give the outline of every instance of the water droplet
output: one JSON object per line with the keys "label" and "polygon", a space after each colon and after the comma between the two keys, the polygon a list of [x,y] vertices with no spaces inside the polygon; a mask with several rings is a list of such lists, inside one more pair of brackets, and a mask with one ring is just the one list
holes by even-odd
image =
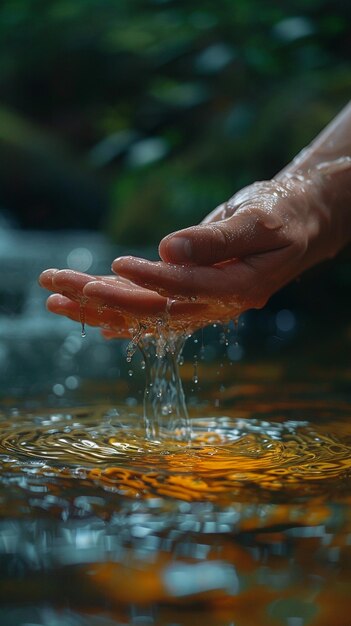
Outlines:
{"label": "water droplet", "polygon": [[130,377],[133,376],[133,370],[128,370],[128,374]]}
{"label": "water droplet", "polygon": [[85,307],[84,303],[81,302],[80,305],[79,315],[81,324],[81,335],[83,339],[86,335],[85,326]]}
{"label": "water droplet", "polygon": [[227,346],[229,345],[229,341],[230,329],[229,324],[223,324],[222,327],[222,331],[220,335],[220,344]]}
{"label": "water droplet", "polygon": [[198,384],[199,380],[198,373],[198,364],[197,360],[194,360],[193,366],[194,368],[193,376],[192,379],[195,384]]}

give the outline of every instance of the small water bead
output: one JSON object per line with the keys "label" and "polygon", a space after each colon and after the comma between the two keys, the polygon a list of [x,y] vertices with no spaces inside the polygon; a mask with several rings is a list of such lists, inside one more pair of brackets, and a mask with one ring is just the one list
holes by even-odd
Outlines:
{"label": "small water bead", "polygon": [[172,406],[168,405],[163,405],[161,410],[163,415],[166,416],[171,414],[172,412]]}
{"label": "small water bead", "polygon": [[198,384],[199,380],[198,373],[198,361],[196,360],[195,359],[193,364],[194,370],[192,379],[195,384]]}
{"label": "small water bead", "polygon": [[131,370],[128,370],[128,374],[131,378],[133,375],[133,370],[129,369]]}
{"label": "small water bead", "polygon": [[85,324],[85,303],[81,301],[79,311],[79,315],[81,326],[81,334],[82,338],[86,337]]}
{"label": "small water bead", "polygon": [[222,327],[222,331],[220,337],[220,344],[224,344],[227,348],[229,346],[230,332],[230,325],[228,324],[223,324]]}

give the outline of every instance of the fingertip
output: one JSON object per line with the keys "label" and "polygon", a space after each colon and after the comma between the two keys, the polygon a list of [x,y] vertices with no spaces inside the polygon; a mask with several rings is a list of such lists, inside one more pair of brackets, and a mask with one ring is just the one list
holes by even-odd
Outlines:
{"label": "fingertip", "polygon": [[52,283],[55,288],[59,288],[66,284],[67,280],[71,275],[72,274],[72,270],[60,269],[62,270],[57,270],[53,275],[52,279]]}
{"label": "fingertip", "polygon": [[82,290],[83,295],[89,297],[94,297],[97,291],[100,292],[102,285],[103,287],[103,282],[101,281],[95,280],[91,280],[85,284]]}
{"label": "fingertip", "polygon": [[48,311],[52,312],[56,312],[57,309],[60,308],[62,309],[70,302],[68,298],[60,294],[57,293],[50,295],[46,302],[46,307]]}
{"label": "fingertip", "polygon": [[45,288],[50,288],[52,283],[52,279],[54,274],[59,271],[57,268],[50,268],[48,269],[47,269],[42,272],[41,273],[38,278],[39,285]]}
{"label": "fingertip", "polygon": [[172,233],[168,235],[160,242],[159,249],[159,255],[163,261],[168,263],[185,264],[191,262],[193,253],[193,247],[191,239],[185,235],[181,233]]}
{"label": "fingertip", "polygon": [[118,273],[119,269],[124,267],[127,263],[128,264],[133,257],[131,256],[122,256],[118,257],[112,262],[111,269],[114,273]]}

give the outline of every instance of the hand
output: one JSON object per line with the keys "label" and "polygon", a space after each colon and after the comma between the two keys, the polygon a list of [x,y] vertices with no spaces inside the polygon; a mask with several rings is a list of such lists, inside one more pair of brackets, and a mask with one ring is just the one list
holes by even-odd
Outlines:
{"label": "hand", "polygon": [[207,217],[202,224],[169,235],[161,242],[159,250],[162,261],[153,262],[133,257],[115,259],[112,268],[117,277],[96,277],[65,270],[48,270],[41,275],[40,281],[43,286],[57,293],[48,300],[48,309],[80,321],[82,304],[85,309],[86,322],[101,327],[105,336],[130,336],[138,322],[143,322],[152,331],[158,319],[165,319],[171,328],[190,330],[214,321],[227,321],[249,308],[261,308],[274,292],[312,265],[332,256],[351,239],[350,199],[351,146],[350,142],[351,108],[350,103],[294,161],[272,180],[256,183],[240,191],[228,202],[220,206]]}
{"label": "hand", "polygon": [[42,287],[54,292],[47,300],[47,306],[48,310],[60,315],[64,315],[77,322],[81,322],[83,313],[85,323],[94,326],[100,327],[105,338],[129,338],[135,335],[142,324],[148,332],[153,332],[159,319],[165,320],[171,328],[177,330],[190,331],[199,324],[198,320],[203,320],[203,324],[209,323],[215,314],[210,306],[188,302],[173,302],[155,292],[136,285],[126,279],[114,276],[94,276],[70,270],[48,269],[41,274],[39,281]]}
{"label": "hand", "polygon": [[330,252],[331,228],[328,211],[319,192],[318,181],[302,183],[298,178],[288,178],[283,181],[274,180],[257,183],[240,191],[229,202],[222,205],[210,214],[203,223],[168,236],[160,243],[160,255],[163,261],[153,262],[133,257],[123,257],[113,262],[113,270],[120,275],[98,277],[67,270],[48,270],[41,275],[40,282],[46,288],[57,293],[48,299],[48,309],[77,321],[81,320],[81,307],[84,303],[86,323],[101,327],[105,337],[127,337],[134,333],[139,322],[143,323],[152,333],[158,319],[164,319],[171,328],[189,331],[216,321],[228,321],[249,308],[261,308],[275,291],[321,257]]}
{"label": "hand", "polygon": [[123,257],[115,260],[112,266],[113,271],[141,286],[169,298],[197,302],[211,307],[216,313],[213,319],[225,321],[250,308],[261,308],[272,294],[311,265],[324,258],[333,254],[336,244],[330,212],[323,199],[322,189],[318,176],[313,180],[285,176],[281,180],[277,179],[256,183],[240,191],[228,202],[220,206],[208,216],[202,224],[169,235],[161,242],[159,250],[162,261],[153,262],[133,257]]}

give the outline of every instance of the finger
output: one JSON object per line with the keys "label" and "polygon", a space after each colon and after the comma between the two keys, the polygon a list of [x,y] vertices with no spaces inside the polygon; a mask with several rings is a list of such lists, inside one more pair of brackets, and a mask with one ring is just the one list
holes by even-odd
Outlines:
{"label": "finger", "polygon": [[165,296],[181,300],[185,298],[189,300],[210,301],[225,297],[241,296],[245,294],[254,277],[252,268],[245,263],[238,260],[231,261],[218,266],[210,267],[177,265],[160,262],[153,262],[133,257],[121,257],[113,262],[112,268],[137,284],[144,286]]}
{"label": "finger", "polygon": [[[102,327],[110,332],[113,332],[114,336],[123,337],[130,337],[128,320],[122,315],[108,309],[99,309],[95,306],[86,304],[84,307],[84,319],[85,323],[91,326]],[[56,314],[63,315],[74,321],[81,323],[82,319],[82,312],[80,304],[60,294],[52,294],[47,301],[47,309]]]}
{"label": "finger", "polygon": [[102,282],[91,282],[84,289],[84,295],[88,297],[90,301],[95,301],[101,304],[104,304],[111,308],[115,308],[127,315],[131,315],[142,320],[148,319],[150,321],[153,319],[168,317],[170,323],[175,320],[192,321],[196,320],[199,322],[209,319],[213,314],[208,305],[185,302],[178,302],[162,297],[154,291],[143,289],[134,284],[133,289],[125,289],[117,288],[110,284],[105,284]]}
{"label": "finger", "polygon": [[185,264],[210,265],[236,258],[244,258],[253,254],[257,254],[282,247],[287,245],[283,223],[279,215],[268,213],[259,209],[247,209],[235,214],[227,219],[198,225],[170,234],[161,241],[159,248],[159,254],[163,261],[170,263]]}
{"label": "finger", "polygon": [[[127,287],[130,285],[130,281],[122,277],[114,276],[96,276],[83,273],[72,270],[56,270],[51,276],[51,284],[50,289],[60,293],[76,301],[81,301],[84,297],[83,292],[85,285],[92,281],[98,281],[102,280],[106,283]],[[46,280],[49,285],[50,278],[50,274]]]}
{"label": "finger", "polygon": [[167,303],[167,299],[154,292],[142,289],[134,284],[134,286],[127,287],[123,285],[119,284],[114,285],[109,282],[99,281],[90,281],[84,286],[83,293],[84,296],[108,307],[124,311],[129,313],[133,313],[156,316],[161,315],[166,311]]}
{"label": "finger", "polygon": [[95,279],[96,277],[73,270],[59,270],[52,275],[52,288],[54,291],[66,296],[71,299],[77,301],[81,301],[83,294],[83,288],[88,282]]}
{"label": "finger", "polygon": [[52,284],[53,278],[53,277],[59,270],[55,268],[51,268],[46,270],[41,273],[38,280],[40,285],[44,288],[48,289],[49,290],[53,290]]}

